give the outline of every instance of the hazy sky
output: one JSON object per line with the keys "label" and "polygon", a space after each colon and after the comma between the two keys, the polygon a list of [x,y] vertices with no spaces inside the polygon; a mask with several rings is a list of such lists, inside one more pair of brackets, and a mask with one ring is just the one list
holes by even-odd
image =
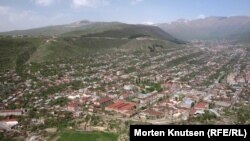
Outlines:
{"label": "hazy sky", "polygon": [[5,31],[19,29],[24,29],[44,26],[49,25],[63,24],[81,20],[102,21],[119,21],[129,23],[155,23],[168,22],[183,18],[190,19],[203,18],[209,16],[234,16],[241,15],[250,16],[250,0],[0,0],[0,31]]}

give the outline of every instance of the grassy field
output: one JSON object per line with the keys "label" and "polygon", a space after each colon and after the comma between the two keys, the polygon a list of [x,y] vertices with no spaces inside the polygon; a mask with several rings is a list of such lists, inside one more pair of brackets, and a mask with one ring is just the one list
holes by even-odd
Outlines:
{"label": "grassy field", "polygon": [[99,132],[95,131],[91,132],[79,132],[67,131],[62,133],[60,138],[59,141],[117,141],[118,135],[111,133]]}

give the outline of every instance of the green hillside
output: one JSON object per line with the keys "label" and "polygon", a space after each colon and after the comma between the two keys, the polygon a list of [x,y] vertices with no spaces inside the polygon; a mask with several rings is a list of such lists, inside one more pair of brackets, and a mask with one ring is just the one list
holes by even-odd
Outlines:
{"label": "green hillside", "polygon": [[37,36],[41,36],[39,35],[48,36],[54,36],[63,35],[63,34],[71,36],[71,35],[67,33],[72,32],[75,36],[80,30],[81,34],[83,34],[82,30],[84,30],[85,34],[86,34],[94,32],[99,32],[112,29],[116,29],[117,26],[118,28],[123,24],[116,22],[87,22],[81,23],[81,22],[79,23],[75,23],[63,25],[48,26],[46,27],[37,28],[24,30],[17,30],[13,31],[5,32],[0,33],[0,35],[20,35]]}
{"label": "green hillside", "polygon": [[5,70],[12,69],[16,67],[21,67],[25,62],[29,60],[29,58],[36,50],[42,41],[42,39],[40,38],[30,38],[32,37],[20,38],[2,37],[0,39],[0,72]]}
{"label": "green hillside", "polygon": [[96,30],[92,30],[92,32],[86,32],[86,30],[70,32],[63,35],[65,36],[69,35],[74,36],[79,36],[81,35],[85,37],[105,37],[120,38],[124,38],[133,39],[139,37],[145,37],[158,39],[172,41],[178,43],[184,43],[184,42],[175,38],[169,34],[165,32],[159,28],[154,26],[138,25],[119,24],[116,24],[116,25],[100,29],[94,28]]}
{"label": "green hillside", "polygon": [[72,27],[68,27],[63,25],[58,25],[60,26],[51,26],[39,28],[34,29],[22,30],[18,30],[7,32],[0,33],[0,35],[20,35],[37,36],[43,35],[46,36],[50,36],[63,34],[63,33],[72,31],[73,29]]}
{"label": "green hillside", "polygon": [[142,36],[150,37],[159,39],[172,41],[177,43],[183,43],[183,41],[177,39],[165,32],[161,29],[155,26],[137,25],[127,24],[116,22],[91,22],[86,21],[82,22],[78,22],[70,24],[63,25],[51,26],[39,28],[24,30],[6,32],[0,33],[0,35],[17,35],[40,36],[54,36],[69,37],[76,36],[95,37],[106,37],[127,38],[134,38]]}
{"label": "green hillside", "polygon": [[59,36],[69,37],[68,36],[72,37],[70,36],[78,36],[85,35],[93,33],[97,33],[106,31],[114,29],[112,30],[115,30],[122,29],[126,24],[121,23],[117,22],[96,22],[98,23],[94,23],[87,25],[80,26],[75,28],[69,32],[65,32]]}
{"label": "green hillside", "polygon": [[59,38],[49,43],[44,43],[38,47],[38,48],[31,57],[29,61],[32,62],[40,62],[47,61],[64,58],[70,58],[75,57],[82,56],[98,52],[108,52],[110,48],[118,47],[127,42],[127,40],[122,40],[116,39],[118,40],[98,39],[92,39],[80,37],[76,38],[77,37],[71,38],[73,37],[62,37],[64,38]]}
{"label": "green hillside", "polygon": [[[61,34],[58,36],[22,36],[18,37],[4,36],[0,38],[0,72],[10,69],[16,68],[18,70],[22,69],[22,66],[29,62],[41,62],[58,60],[66,58],[74,58],[99,53],[111,53],[115,51],[128,51],[132,52],[137,51],[149,51],[153,52],[163,47],[175,46],[178,47],[180,43],[184,43],[184,42],[175,38],[157,27],[151,26],[137,25],[133,25],[118,23],[96,23],[92,24],[87,24],[89,25],[74,27],[80,29],[76,31],[72,31]],[[39,29],[35,29],[32,31],[42,30],[41,33],[45,33],[46,30]],[[64,30],[59,32],[66,32],[65,28]],[[143,38],[138,39],[138,37],[147,37]]]}

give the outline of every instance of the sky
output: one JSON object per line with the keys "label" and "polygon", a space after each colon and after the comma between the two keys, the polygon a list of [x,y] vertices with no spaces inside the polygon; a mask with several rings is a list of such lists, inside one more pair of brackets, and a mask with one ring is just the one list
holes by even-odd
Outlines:
{"label": "sky", "polygon": [[250,0],[0,0],[0,32],[13,30],[17,30],[41,27],[51,25],[57,25],[75,22],[80,20],[101,21],[118,21],[128,23],[145,24],[162,23],[174,21],[180,19],[191,19],[203,18],[211,16],[250,16]]}

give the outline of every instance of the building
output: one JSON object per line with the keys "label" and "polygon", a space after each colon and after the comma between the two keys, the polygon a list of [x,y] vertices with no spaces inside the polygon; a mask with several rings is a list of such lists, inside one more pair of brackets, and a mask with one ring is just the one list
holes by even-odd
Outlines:
{"label": "building", "polygon": [[154,92],[146,94],[138,94],[138,98],[140,102],[140,107],[142,107],[146,106],[155,102],[161,98],[165,97],[164,96],[163,94],[158,94],[155,90]]}
{"label": "building", "polygon": [[12,127],[18,124],[18,120],[16,119],[8,119],[0,121],[1,122],[5,123],[7,126]]}
{"label": "building", "polygon": [[102,108],[107,106],[111,104],[112,104],[113,100],[114,99],[107,97],[105,97],[98,100],[99,101],[94,102],[94,106],[100,108]]}
{"label": "building", "polygon": [[229,85],[233,85],[237,84],[236,81],[236,74],[234,73],[230,73],[227,77],[227,82]]}
{"label": "building", "polygon": [[114,111],[122,114],[126,116],[131,116],[135,114],[136,106],[137,104],[132,102],[128,102],[121,100],[116,101],[114,104],[108,106],[108,107],[105,108],[106,111]]}
{"label": "building", "polygon": [[22,110],[0,110],[0,116],[12,116],[10,115],[16,116],[20,116],[24,113],[23,112]]}
{"label": "building", "polygon": [[160,112],[155,110],[151,108],[149,109],[148,109],[140,113],[140,116],[141,118],[150,119],[162,118],[166,115],[162,112]]}
{"label": "building", "polygon": [[194,103],[194,101],[193,100],[189,98],[185,98],[182,102],[179,107],[184,108],[190,109]]}
{"label": "building", "polygon": [[209,109],[209,104],[205,102],[200,102],[196,104],[190,113],[191,116],[196,116],[201,115],[205,113],[206,112],[204,111]]}
{"label": "building", "polygon": [[250,83],[250,72],[247,72],[246,74],[246,78],[245,78],[247,83]]}
{"label": "building", "polygon": [[1,120],[0,123],[0,130],[4,130],[2,131],[8,130],[6,131],[10,130],[12,130],[10,129],[16,125],[18,125],[18,120],[16,119],[7,119],[5,120]]}
{"label": "building", "polygon": [[165,89],[170,91],[171,92],[175,92],[179,90],[180,90],[181,86],[182,87],[180,83],[171,81],[167,81],[169,82],[165,82],[164,87]]}
{"label": "building", "polygon": [[133,90],[135,87],[132,85],[124,85],[124,89],[128,91]]}
{"label": "building", "polygon": [[135,97],[135,94],[130,93],[126,93],[122,95],[119,97],[119,98],[123,100],[127,100],[131,98]]}
{"label": "building", "polygon": [[4,110],[5,108],[5,104],[1,103],[0,104],[0,110]]}
{"label": "building", "polygon": [[74,112],[78,110],[78,104],[75,102],[70,102],[67,106],[67,110],[71,112]]}
{"label": "building", "polygon": [[200,102],[196,104],[194,108],[194,109],[199,110],[205,110],[209,108],[209,104],[205,102]]}

